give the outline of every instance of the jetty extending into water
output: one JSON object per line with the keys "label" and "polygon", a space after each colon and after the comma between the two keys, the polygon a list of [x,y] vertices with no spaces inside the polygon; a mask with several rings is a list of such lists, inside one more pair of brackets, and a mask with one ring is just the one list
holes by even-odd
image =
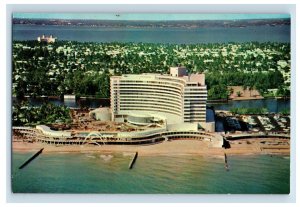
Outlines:
{"label": "jetty extending into water", "polygon": [[138,152],[137,151],[129,164],[129,169],[132,169],[135,163],[138,156]]}
{"label": "jetty extending into water", "polygon": [[19,168],[20,169],[22,169],[26,166],[37,157],[41,154],[44,148],[41,149],[32,156],[22,164]]}
{"label": "jetty extending into water", "polygon": [[224,153],[225,169],[228,171],[229,171],[228,159],[226,153]]}

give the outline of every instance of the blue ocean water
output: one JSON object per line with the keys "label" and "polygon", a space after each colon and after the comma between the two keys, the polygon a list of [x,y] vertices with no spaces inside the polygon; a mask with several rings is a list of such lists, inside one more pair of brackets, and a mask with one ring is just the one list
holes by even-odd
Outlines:
{"label": "blue ocean water", "polygon": [[211,194],[289,194],[290,170],[290,158],[277,155],[256,155],[228,156],[230,170],[226,171],[224,167],[224,159],[221,157],[209,157],[181,155],[179,156],[139,156],[133,169],[129,171],[128,167],[131,157],[120,154],[111,154],[112,158],[110,159],[98,153],[69,153],[43,154],[22,170],[17,169],[30,155],[30,153],[13,153],[12,164],[12,188],[14,193],[132,193],[136,194],[143,193],[149,193],[154,194],[158,193]]}
{"label": "blue ocean water", "polygon": [[37,37],[43,34],[49,35],[51,34],[58,38],[58,40],[63,40],[85,42],[133,42],[137,43],[141,42],[146,43],[159,43],[182,44],[212,43],[245,42],[255,41],[260,42],[290,42],[290,25],[279,25],[274,27],[268,26],[250,26],[242,28],[232,27],[233,28],[218,27],[196,28],[191,29],[183,28],[101,28],[77,26],[27,25],[13,25],[12,34],[13,40],[36,40]]}

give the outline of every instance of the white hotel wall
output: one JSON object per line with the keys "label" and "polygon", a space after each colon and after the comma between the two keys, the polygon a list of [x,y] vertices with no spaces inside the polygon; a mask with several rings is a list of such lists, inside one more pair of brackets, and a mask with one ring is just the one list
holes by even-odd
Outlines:
{"label": "white hotel wall", "polygon": [[132,113],[139,113],[147,115],[155,115],[163,119],[167,119],[168,123],[174,123],[183,122],[183,97],[185,81],[180,78],[177,78],[155,74],[143,74],[141,75],[127,75],[111,77],[111,106],[113,119],[122,115],[126,116]]}
{"label": "white hotel wall", "polygon": [[207,93],[204,74],[196,74],[186,75],[185,68],[181,67],[176,70],[172,67],[171,70],[171,75],[149,74],[133,74],[111,77],[111,99],[112,119],[115,121],[122,121],[124,116],[125,117],[133,113],[137,114],[138,113],[143,114],[146,116],[154,115],[166,120],[168,124],[173,124],[185,122],[192,123],[206,122],[206,107]]}

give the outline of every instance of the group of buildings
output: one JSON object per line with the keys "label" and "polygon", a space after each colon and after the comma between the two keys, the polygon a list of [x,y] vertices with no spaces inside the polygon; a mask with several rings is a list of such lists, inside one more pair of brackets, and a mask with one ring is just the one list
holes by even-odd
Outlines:
{"label": "group of buildings", "polygon": [[[100,123],[112,123],[130,126],[132,130],[128,131],[116,130],[101,130],[92,128],[88,130],[76,130],[54,131],[50,128],[46,126],[40,125],[34,128],[14,127],[14,130],[25,135],[29,139],[49,144],[62,145],[74,145],[92,144],[96,145],[109,144],[129,145],[146,144],[167,141],[173,139],[194,139],[208,142],[210,147],[224,147],[224,137],[220,134],[215,132],[215,119],[207,119],[206,114],[209,114],[206,107],[207,97],[207,90],[204,74],[188,74],[186,67],[170,67],[170,74],[165,75],[161,74],[126,74],[119,76],[112,76],[110,81],[111,104],[110,108],[104,107],[98,108],[89,112],[89,116],[94,119],[104,121]],[[227,139],[235,139],[257,137],[275,137],[288,138],[290,134],[266,133],[258,133],[251,133],[231,135]]]}
{"label": "group of buildings", "polygon": [[204,74],[188,74],[187,69],[183,67],[171,67],[169,75],[155,74],[130,74],[118,76],[112,76],[110,81],[111,97],[111,108],[99,108],[90,112],[91,117],[103,121],[121,122],[128,125],[135,126],[136,130],[128,132],[118,131],[86,131],[82,132],[76,131],[54,131],[45,126],[38,126],[34,129],[14,128],[17,130],[24,133],[38,141],[53,144],[76,144],[81,145],[86,143],[99,145],[104,144],[142,144],[159,142],[171,139],[192,139],[208,141],[212,147],[222,147],[223,143],[222,136],[214,132],[215,126],[215,122],[206,122],[206,111],[207,91]]}

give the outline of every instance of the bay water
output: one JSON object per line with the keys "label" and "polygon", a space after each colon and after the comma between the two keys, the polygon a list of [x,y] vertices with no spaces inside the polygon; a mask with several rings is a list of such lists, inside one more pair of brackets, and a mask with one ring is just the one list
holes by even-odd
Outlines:
{"label": "bay water", "polygon": [[[285,109],[290,109],[290,100],[277,99],[271,98],[273,99],[246,100],[238,101],[235,100],[226,102],[214,103],[208,103],[207,106],[213,106],[217,110],[229,110],[232,108],[266,108],[269,112],[273,112],[275,113],[280,112]],[[91,108],[106,107],[110,107],[110,99],[88,99],[70,100],[48,99],[30,98],[26,98],[29,104],[33,106],[39,106],[45,103],[51,103],[55,105],[64,105],[71,108],[75,108],[86,107]],[[16,103],[22,101],[13,97],[12,101]]]}
{"label": "bay water", "polygon": [[241,28],[235,27],[230,28],[224,27],[190,28],[192,29],[184,28],[113,28],[109,27],[107,28],[83,26],[64,26],[42,25],[13,25],[12,32],[12,40],[36,40],[37,37],[43,34],[48,35],[52,34],[60,40],[87,42],[114,42],[157,43],[180,44],[216,43],[238,42],[239,43],[255,41],[260,42],[290,42],[290,25],[278,25],[274,27],[265,25],[263,26],[250,26]]}

